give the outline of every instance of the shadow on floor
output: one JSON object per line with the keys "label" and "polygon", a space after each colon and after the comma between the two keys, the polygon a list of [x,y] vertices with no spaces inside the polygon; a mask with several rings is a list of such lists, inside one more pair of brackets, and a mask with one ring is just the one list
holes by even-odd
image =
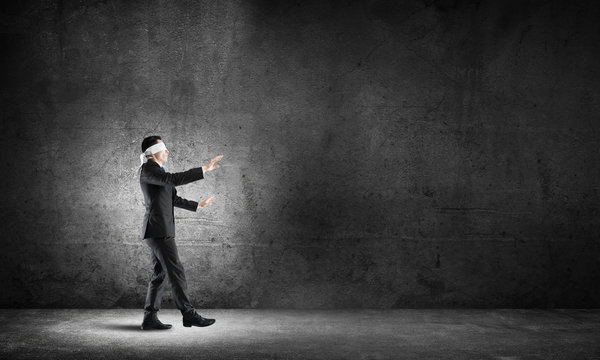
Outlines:
{"label": "shadow on floor", "polygon": [[107,330],[122,331],[129,331],[142,332],[141,328],[140,330],[140,325],[134,324],[123,324],[113,323],[111,324],[103,324],[105,325],[101,326]]}

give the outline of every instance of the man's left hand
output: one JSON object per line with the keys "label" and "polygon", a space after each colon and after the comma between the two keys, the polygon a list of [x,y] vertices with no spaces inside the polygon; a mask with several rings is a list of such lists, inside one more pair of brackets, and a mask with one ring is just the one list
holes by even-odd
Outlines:
{"label": "man's left hand", "polygon": [[198,208],[201,208],[212,204],[212,203],[215,199],[215,197],[213,196],[209,197],[211,198],[206,199],[203,201],[198,203]]}

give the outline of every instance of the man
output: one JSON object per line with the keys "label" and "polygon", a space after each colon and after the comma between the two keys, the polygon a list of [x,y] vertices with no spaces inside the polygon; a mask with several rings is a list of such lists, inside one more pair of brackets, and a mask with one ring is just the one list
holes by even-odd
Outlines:
{"label": "man", "polygon": [[202,327],[212,325],[216,320],[204,318],[197,313],[191,303],[187,291],[187,284],[183,267],[180,261],[175,241],[174,206],[193,211],[212,204],[215,198],[211,197],[199,203],[195,201],[187,200],[178,196],[175,187],[203,179],[204,173],[219,168],[215,163],[222,159],[222,155],[216,157],[200,168],[193,168],[185,172],[175,173],[165,172],[163,165],[167,162],[169,152],[159,136],[150,136],[143,140],[142,145],[140,183],[145,203],[145,214],[142,235],[151,250],[151,259],[153,267],[153,273],[149,282],[144,311],[144,318],[141,326],[142,330],[159,329],[170,329],[172,325],[161,323],[156,314],[160,309],[163,293],[167,277],[171,285],[172,293],[176,305],[183,315],[183,323],[184,327],[198,326]]}

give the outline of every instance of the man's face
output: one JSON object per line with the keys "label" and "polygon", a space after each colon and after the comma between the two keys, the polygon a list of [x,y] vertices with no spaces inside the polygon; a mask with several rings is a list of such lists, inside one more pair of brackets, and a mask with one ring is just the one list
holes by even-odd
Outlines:
{"label": "man's face", "polygon": [[[162,150],[152,155],[155,161],[159,162],[162,164],[166,163],[168,158],[168,150]],[[157,140],[157,144],[159,142],[162,142],[162,140]]]}

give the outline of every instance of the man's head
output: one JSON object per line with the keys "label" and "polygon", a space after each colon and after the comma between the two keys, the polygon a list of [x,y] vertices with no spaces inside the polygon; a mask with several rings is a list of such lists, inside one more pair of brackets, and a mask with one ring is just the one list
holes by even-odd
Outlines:
{"label": "man's head", "polygon": [[[165,149],[157,152],[153,154],[146,155],[147,159],[151,159],[156,162],[162,165],[167,162],[168,156],[168,151],[165,147]],[[152,146],[162,142],[161,136],[150,136],[145,138],[142,142],[142,150],[143,154],[147,150]]]}

